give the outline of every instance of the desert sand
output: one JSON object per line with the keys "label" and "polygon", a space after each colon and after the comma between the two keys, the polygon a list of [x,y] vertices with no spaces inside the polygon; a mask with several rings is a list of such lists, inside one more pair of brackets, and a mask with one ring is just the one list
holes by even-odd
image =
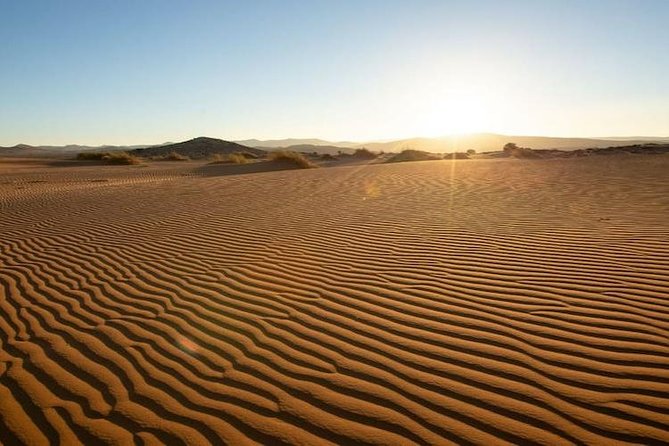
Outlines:
{"label": "desert sand", "polygon": [[437,161],[366,165],[231,175],[222,167],[201,168],[197,163],[151,163],[147,166],[50,165],[40,160],[0,162],[0,444],[170,445],[257,444],[495,445],[500,444],[669,444],[669,156],[627,156],[590,159]]}

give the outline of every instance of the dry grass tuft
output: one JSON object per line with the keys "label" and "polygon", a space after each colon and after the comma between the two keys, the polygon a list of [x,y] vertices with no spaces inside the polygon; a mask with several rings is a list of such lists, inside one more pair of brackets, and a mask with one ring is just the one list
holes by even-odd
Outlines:
{"label": "dry grass tuft", "polygon": [[95,161],[102,161],[108,164],[121,165],[135,165],[140,163],[141,159],[138,157],[125,152],[84,152],[77,154],[76,160]]}
{"label": "dry grass tuft", "polygon": [[229,154],[216,154],[211,157],[211,162],[208,164],[243,164],[247,163],[249,158],[244,153],[240,152],[237,152]]}
{"label": "dry grass tuft", "polygon": [[386,161],[390,163],[397,162],[424,161],[431,160],[436,160],[440,158],[428,152],[418,150],[408,149],[398,154],[395,155]]}
{"label": "dry grass tuft", "polygon": [[361,149],[356,149],[352,156],[356,158],[363,159],[373,159],[377,158],[377,154],[365,148],[359,148]]}
{"label": "dry grass tuft", "polygon": [[138,157],[130,154],[126,152],[111,152],[103,157],[102,160],[108,164],[123,165],[135,165],[140,163],[141,159]]}
{"label": "dry grass tuft", "polygon": [[102,160],[104,156],[106,156],[110,155],[110,152],[82,152],[77,154],[76,159],[79,160]]}
{"label": "dry grass tuft", "polygon": [[270,153],[269,158],[271,161],[289,163],[294,165],[299,168],[304,168],[302,169],[310,168],[319,167],[313,163],[306,158],[301,153],[290,151],[277,151]]}
{"label": "dry grass tuft", "polygon": [[168,154],[162,156],[154,157],[153,159],[157,161],[186,161],[190,160],[190,157],[183,155],[180,154],[174,151],[173,151]]}

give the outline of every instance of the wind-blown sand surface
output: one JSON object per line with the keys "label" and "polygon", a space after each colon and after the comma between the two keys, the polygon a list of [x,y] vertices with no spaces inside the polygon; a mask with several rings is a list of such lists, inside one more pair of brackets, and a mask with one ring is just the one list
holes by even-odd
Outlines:
{"label": "wind-blown sand surface", "polygon": [[368,444],[664,444],[669,443],[669,156],[631,156],[575,160],[529,161],[441,161],[218,176],[215,168],[201,169],[191,163],[126,166],[47,167],[34,164],[0,163],[0,443],[53,444]]}

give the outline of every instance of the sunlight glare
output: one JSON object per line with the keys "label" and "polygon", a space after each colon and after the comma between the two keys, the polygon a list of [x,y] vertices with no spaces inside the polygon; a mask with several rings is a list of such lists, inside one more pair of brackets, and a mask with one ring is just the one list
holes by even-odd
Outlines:
{"label": "sunlight glare", "polygon": [[474,90],[466,89],[459,89],[450,91],[433,99],[430,104],[427,104],[422,128],[425,134],[438,135],[453,135],[473,133],[481,131],[486,128],[491,116],[497,109],[497,104],[493,97]]}

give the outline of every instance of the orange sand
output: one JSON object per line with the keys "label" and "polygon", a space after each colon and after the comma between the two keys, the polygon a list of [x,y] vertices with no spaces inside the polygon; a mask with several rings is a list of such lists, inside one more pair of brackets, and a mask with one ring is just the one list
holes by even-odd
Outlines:
{"label": "orange sand", "polygon": [[0,444],[233,444],[545,444],[669,444],[669,155],[544,161],[442,161],[229,175],[191,163],[116,166],[52,167],[33,162],[0,163]]}

